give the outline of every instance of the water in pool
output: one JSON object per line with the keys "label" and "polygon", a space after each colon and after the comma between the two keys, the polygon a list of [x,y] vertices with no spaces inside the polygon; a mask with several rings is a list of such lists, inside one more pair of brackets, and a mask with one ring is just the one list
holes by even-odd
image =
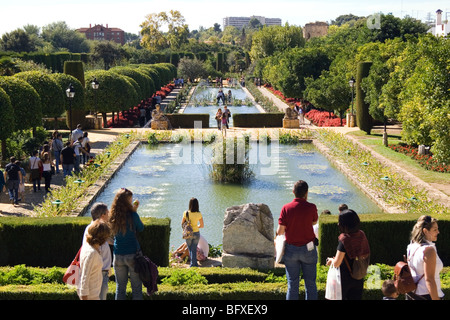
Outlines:
{"label": "water in pool", "polygon": [[[123,186],[134,192],[134,197],[140,201],[139,216],[166,217],[171,218],[171,228],[170,245],[177,247],[183,242],[181,235],[181,219],[183,211],[187,210],[190,197],[198,198],[205,225],[201,233],[211,245],[218,245],[222,243],[222,231],[224,215],[226,208],[247,203],[266,203],[273,213],[275,229],[277,227],[281,206],[293,200],[292,187],[297,180],[305,180],[309,185],[309,201],[317,205],[319,214],[325,209],[330,210],[332,214],[337,214],[339,204],[345,203],[359,214],[370,213],[378,213],[382,210],[335,168],[328,161],[312,144],[285,145],[269,144],[267,153],[272,162],[276,162],[278,166],[272,174],[268,174],[268,168],[274,165],[262,161],[252,164],[254,179],[243,185],[214,183],[210,177],[210,165],[205,160],[211,153],[211,147],[201,145],[201,152],[194,152],[194,146],[188,147],[191,152],[191,159],[180,163],[179,158],[181,145],[173,144],[148,145],[143,143],[132,155],[114,177],[97,200],[105,203],[110,206],[116,192]],[[251,147],[254,152],[261,146],[252,142]]]}
{"label": "water in pool", "polygon": [[[242,113],[250,114],[262,112],[255,105],[251,104],[251,101],[246,92],[241,87],[235,87],[231,88],[227,87],[222,88],[204,87],[199,86],[201,89],[196,89],[189,105],[184,109],[183,113],[192,114],[209,114],[209,126],[212,128],[217,127],[217,123],[215,119],[215,115],[220,107],[223,112],[225,106],[221,100],[217,105],[216,95],[221,88],[226,96],[230,89],[232,97],[232,104],[226,103],[226,104],[232,115]],[[230,117],[230,126],[233,126],[233,119]]]}

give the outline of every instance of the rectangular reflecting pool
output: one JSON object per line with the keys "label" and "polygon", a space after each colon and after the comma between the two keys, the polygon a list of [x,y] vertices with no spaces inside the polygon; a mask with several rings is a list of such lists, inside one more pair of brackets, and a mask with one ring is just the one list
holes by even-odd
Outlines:
{"label": "rectangular reflecting pool", "polygon": [[[255,105],[248,103],[250,99],[245,91],[241,88],[230,88],[226,87],[222,88],[200,87],[194,93],[188,106],[184,109],[183,113],[192,114],[209,114],[209,126],[213,128],[217,127],[217,123],[215,119],[215,116],[219,108],[223,111],[225,104],[232,114],[230,115],[243,113],[250,114],[262,112]],[[216,95],[221,88],[226,96],[230,90],[232,98],[230,103],[224,103],[221,101],[217,103]],[[233,126],[233,119],[230,118],[229,126]]]}
{"label": "rectangular reflecting pool", "polygon": [[[184,242],[181,236],[181,220],[183,211],[187,210],[190,198],[194,197],[198,199],[206,228],[201,229],[201,233],[209,243],[216,246],[222,243],[222,231],[224,215],[226,208],[247,203],[266,203],[272,212],[276,229],[281,207],[293,199],[292,187],[297,180],[305,180],[309,186],[309,201],[317,205],[319,215],[324,210],[328,210],[337,215],[339,205],[345,203],[359,214],[370,213],[382,213],[381,209],[338,170],[311,144],[285,145],[269,144],[263,153],[267,153],[266,162],[262,158],[251,165],[254,173],[253,179],[244,184],[223,184],[214,182],[210,177],[210,164],[207,160],[211,155],[211,146],[199,144],[200,146],[162,143],[157,145],[142,144],[132,155],[115,175],[97,200],[105,203],[110,207],[116,192],[123,187],[129,188],[140,202],[139,215],[164,218],[168,217],[172,220],[171,227],[170,245],[177,247]],[[250,144],[252,152],[261,152],[262,145],[255,142]],[[184,153],[184,160],[180,161],[180,153]]]}

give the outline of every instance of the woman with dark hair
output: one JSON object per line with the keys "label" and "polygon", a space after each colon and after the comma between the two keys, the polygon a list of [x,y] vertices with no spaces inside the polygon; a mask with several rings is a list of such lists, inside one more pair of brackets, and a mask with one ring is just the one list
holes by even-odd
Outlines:
{"label": "woman with dark hair", "polygon": [[[411,242],[407,248],[408,263],[410,267],[412,276],[417,284],[416,294],[427,300],[439,300],[443,298],[444,294],[441,288],[440,277],[440,273],[443,267],[443,263],[439,257],[434,243],[437,239],[439,232],[437,220],[427,215],[422,215],[417,221],[411,233]],[[406,299],[411,299],[411,294],[406,295]]]}
{"label": "woman with dark hair", "polygon": [[145,228],[137,212],[139,204],[138,200],[132,201],[133,193],[126,188],[122,188],[116,194],[111,206],[110,215],[110,223],[114,239],[113,256],[114,254],[113,265],[115,271],[116,285],[116,300],[124,300],[126,297],[126,289],[129,277],[131,282],[132,296],[133,300],[143,300],[142,289],[143,284],[138,275],[134,270],[134,258],[136,254],[140,249],[136,234]]}
{"label": "woman with dark hair", "polygon": [[338,238],[338,245],[335,257],[327,259],[326,265],[328,266],[332,264],[335,268],[340,267],[341,278],[342,300],[361,300],[363,291],[364,278],[360,279],[356,279],[351,275],[355,260],[361,257],[369,257],[370,253],[369,243],[364,233],[360,228],[360,220],[356,212],[350,209],[348,209],[339,213],[338,222],[338,226],[341,233]]}
{"label": "woman with dark hair", "polygon": [[190,259],[190,267],[198,267],[197,258],[197,246],[199,242],[200,238],[200,234],[199,229],[204,227],[204,224],[201,212],[199,210],[199,201],[195,198],[191,198],[189,204],[189,210],[184,212],[181,224],[188,220],[193,230],[193,237],[189,239],[186,239],[186,243],[189,251]]}

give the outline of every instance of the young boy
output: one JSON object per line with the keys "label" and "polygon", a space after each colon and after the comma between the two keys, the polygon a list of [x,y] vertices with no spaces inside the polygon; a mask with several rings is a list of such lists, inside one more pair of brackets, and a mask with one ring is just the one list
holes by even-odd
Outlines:
{"label": "young boy", "polygon": [[392,280],[385,280],[382,285],[382,289],[383,295],[384,295],[383,300],[396,300],[396,299],[399,295],[397,290],[394,284],[394,281]]}
{"label": "young boy", "polygon": [[[102,288],[100,294],[100,300],[106,300],[107,293],[108,289],[109,273],[111,268],[112,261],[111,250],[109,246],[112,242],[112,238],[106,241],[101,245],[99,250],[102,257],[103,263],[102,273],[103,279]],[[107,205],[101,202],[97,202],[92,206],[91,210],[92,222],[86,227],[83,238],[83,245],[87,244],[86,243],[86,238],[88,231],[89,227],[97,220],[101,220],[105,222],[109,222],[109,211]]]}

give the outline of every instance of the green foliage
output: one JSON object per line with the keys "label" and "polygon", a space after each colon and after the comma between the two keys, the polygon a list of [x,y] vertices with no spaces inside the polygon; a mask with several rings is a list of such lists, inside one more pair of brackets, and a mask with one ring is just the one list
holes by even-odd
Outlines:
{"label": "green foliage", "polygon": [[33,87],[25,81],[14,77],[0,77],[0,86],[7,93],[10,98],[13,109],[14,120],[13,123],[15,130],[21,130],[35,127],[41,124],[42,114],[41,104],[39,95]]}
{"label": "green foliage", "polygon": [[[10,98],[4,90],[0,87],[0,117],[2,120],[2,124],[0,128],[0,139],[3,143],[7,139],[14,130],[14,113]],[[2,153],[6,150],[2,150]]]}
{"label": "green foliage", "polygon": [[305,79],[309,77],[315,78],[319,77],[322,71],[329,68],[331,61],[326,51],[321,48],[293,48],[275,54],[269,57],[264,60],[264,67],[262,71],[263,78],[275,88],[283,93],[286,97],[295,98],[303,98],[303,93],[306,88]]}
{"label": "green foliage", "polygon": [[24,264],[20,264],[13,267],[9,267],[4,271],[0,269],[0,285],[29,285],[46,283],[61,284],[63,283],[62,278],[64,274],[60,268],[54,267],[47,269],[43,269],[26,267]]}
{"label": "green foliage", "polygon": [[297,48],[302,47],[306,44],[303,35],[302,28],[296,25],[291,26],[287,24],[284,26],[264,26],[252,35],[252,45],[250,53],[251,60],[256,60],[274,55],[275,53],[284,51],[291,48]]}
{"label": "green foliage", "polygon": [[57,117],[61,115],[64,111],[64,96],[65,92],[60,90],[61,89],[57,82],[48,75],[42,72],[36,71],[28,71],[26,72],[21,72],[14,75],[15,78],[23,80],[29,83],[36,91],[39,95],[41,103],[42,111],[42,115],[50,117]]}
{"label": "green foliage", "polygon": [[278,112],[265,112],[267,113],[247,114],[243,113],[239,114],[232,114],[234,126],[239,127],[249,128],[278,127],[282,127],[282,121],[284,117],[284,113]]}
{"label": "green foliage", "polygon": [[213,154],[210,175],[213,181],[224,183],[244,183],[249,181],[254,175],[249,163],[249,147],[250,149],[249,139],[226,138],[219,140],[213,144]]}
{"label": "green foliage", "polygon": [[201,284],[206,285],[208,282],[205,277],[201,275],[193,269],[176,269],[172,273],[170,277],[167,277],[161,280],[161,284],[168,284],[172,286],[190,285]]}
{"label": "green foliage", "polygon": [[372,62],[360,62],[358,65],[356,77],[356,95],[355,99],[356,111],[356,122],[359,128],[364,131],[368,134],[370,134],[373,125],[372,123],[372,119],[369,113],[369,105],[365,101],[365,94],[362,89],[361,84],[364,78],[366,78],[369,74],[370,69],[372,65]]}

